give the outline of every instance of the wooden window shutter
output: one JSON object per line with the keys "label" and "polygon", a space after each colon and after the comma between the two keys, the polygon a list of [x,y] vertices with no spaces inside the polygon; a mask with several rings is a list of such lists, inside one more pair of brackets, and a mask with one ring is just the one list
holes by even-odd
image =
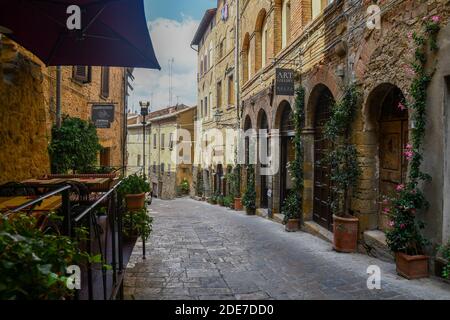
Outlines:
{"label": "wooden window shutter", "polygon": [[86,66],[75,66],[73,69],[73,78],[77,81],[84,83],[86,83],[90,82],[91,72],[90,67]]}
{"label": "wooden window shutter", "polygon": [[109,91],[110,75],[110,71],[109,67],[102,67],[101,80],[101,96],[105,98],[108,98],[109,96]]}

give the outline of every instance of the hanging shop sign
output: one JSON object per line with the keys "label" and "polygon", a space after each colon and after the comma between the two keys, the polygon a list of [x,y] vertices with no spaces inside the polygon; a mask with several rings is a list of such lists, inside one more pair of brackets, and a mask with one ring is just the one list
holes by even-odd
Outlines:
{"label": "hanging shop sign", "polygon": [[114,122],[115,106],[113,105],[93,105],[92,108],[92,120],[96,127],[102,129],[112,128],[111,127],[111,123]]}
{"label": "hanging shop sign", "polygon": [[277,95],[294,96],[295,92],[294,75],[294,70],[290,69],[276,69],[276,73],[275,94]]}

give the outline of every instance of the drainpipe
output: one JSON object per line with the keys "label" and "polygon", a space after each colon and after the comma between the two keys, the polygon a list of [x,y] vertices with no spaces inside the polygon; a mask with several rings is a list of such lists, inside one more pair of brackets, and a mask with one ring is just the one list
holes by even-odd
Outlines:
{"label": "drainpipe", "polygon": [[[235,155],[235,160],[236,164],[239,169],[237,173],[240,178],[241,174],[241,167],[238,161],[238,155],[241,136],[240,138],[241,109],[240,98],[240,53],[240,42],[239,44],[240,36],[240,0],[236,0],[236,23],[235,46],[235,83],[236,81],[235,90],[235,100],[237,116],[237,126],[238,134],[236,150]],[[241,194],[241,180],[239,177],[238,190]]]}
{"label": "drainpipe", "polygon": [[61,128],[61,85],[62,73],[61,66],[57,66],[56,69],[56,125],[58,129]]}

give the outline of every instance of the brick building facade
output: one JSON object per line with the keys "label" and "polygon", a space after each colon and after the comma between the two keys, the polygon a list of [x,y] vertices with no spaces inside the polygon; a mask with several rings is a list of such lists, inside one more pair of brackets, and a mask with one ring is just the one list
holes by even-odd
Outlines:
{"label": "brick building facade", "polygon": [[[433,176],[433,181],[423,186],[431,207],[422,217],[426,223],[425,235],[432,241],[431,251],[450,238],[450,226],[449,167],[446,160],[450,154],[449,137],[450,119],[449,115],[450,37],[450,1],[429,1],[425,2],[402,0],[378,1],[381,8],[381,29],[367,27],[368,7],[377,1],[315,1],[293,0],[255,1],[243,1],[241,16],[241,87],[243,114],[241,125],[243,129],[257,128],[280,129],[279,136],[270,136],[280,144],[280,171],[273,176],[260,177],[261,165],[256,166],[257,202],[258,207],[268,204],[275,214],[279,213],[284,199],[292,186],[289,174],[285,168],[293,156],[292,137],[294,133],[291,118],[295,96],[277,96],[274,90],[275,72],[277,68],[293,69],[296,73],[296,85],[306,88],[306,120],[302,133],[305,146],[305,179],[303,216],[309,229],[323,234],[332,229],[332,216],[328,196],[331,192],[327,169],[317,163],[327,150],[323,143],[323,124],[328,119],[331,103],[340,99],[346,86],[355,83],[363,94],[354,126],[353,139],[357,146],[362,167],[362,176],[359,183],[360,192],[352,198],[351,209],[359,217],[361,238],[370,241],[375,238],[382,243],[387,218],[382,214],[381,197],[396,184],[404,182],[408,168],[402,155],[413,123],[411,113],[397,111],[398,98],[410,99],[409,89],[413,78],[405,69],[412,59],[411,53],[414,45],[408,36],[410,32],[421,31],[423,18],[440,15],[442,28],[438,38],[439,52],[433,59],[437,61],[436,72],[429,87],[427,132],[425,145],[423,170]],[[272,189],[272,199],[263,199],[266,189]]]}
{"label": "brick building facade", "polygon": [[[227,129],[238,127],[238,117],[236,101],[235,54],[235,46],[236,32],[235,28],[236,12],[236,1],[218,0],[217,7],[206,11],[192,42],[192,45],[198,48],[198,87],[197,120],[198,128],[196,134],[198,158],[203,160],[208,158],[212,161],[198,161],[194,168],[194,181],[203,180],[205,195],[209,197],[213,194],[219,193],[225,195],[229,192],[225,176],[234,165],[235,159],[234,153],[235,141],[225,139]],[[221,132],[223,140],[215,140],[214,129]],[[202,178],[198,179],[200,173]]]}

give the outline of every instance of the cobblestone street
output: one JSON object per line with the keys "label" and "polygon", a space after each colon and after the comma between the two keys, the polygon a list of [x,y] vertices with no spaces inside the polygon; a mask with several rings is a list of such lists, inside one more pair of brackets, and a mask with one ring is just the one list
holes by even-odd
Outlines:
{"label": "cobblestone street", "polygon": [[[147,260],[142,260],[142,243],[137,244],[128,267],[125,283],[125,294],[127,299],[168,299],[172,300],[185,299],[328,299],[450,299],[450,286],[435,279],[408,281],[396,275],[394,264],[385,262],[360,254],[340,254],[333,251],[330,244],[304,232],[286,233],[281,225],[259,217],[252,217],[227,209],[188,199],[180,199],[173,201],[155,200],[151,207],[151,214],[154,218],[153,233],[147,243]],[[369,265],[378,265],[382,271],[382,290],[367,290],[367,279],[366,270]]]}

